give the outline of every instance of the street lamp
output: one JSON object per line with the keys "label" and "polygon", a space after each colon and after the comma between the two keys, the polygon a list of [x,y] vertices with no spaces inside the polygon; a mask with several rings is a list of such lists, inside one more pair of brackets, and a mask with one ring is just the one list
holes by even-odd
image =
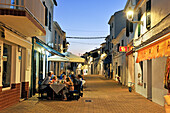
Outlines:
{"label": "street lamp", "polygon": [[130,6],[129,9],[126,13],[127,18],[130,22],[135,23],[142,24],[143,26],[143,21],[133,21],[134,12]]}
{"label": "street lamp", "polygon": [[66,44],[67,47],[71,45],[70,44],[68,41]]}

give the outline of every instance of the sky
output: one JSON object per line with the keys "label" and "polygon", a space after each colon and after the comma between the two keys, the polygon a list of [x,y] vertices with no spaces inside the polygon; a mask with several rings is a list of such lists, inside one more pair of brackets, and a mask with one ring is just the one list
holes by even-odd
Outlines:
{"label": "sky", "polygon": [[[62,29],[66,32],[66,37],[105,37],[110,34],[109,33],[109,27],[108,22],[110,18],[116,11],[123,10],[127,1],[128,0],[57,0],[58,6],[54,8],[54,21],[57,21]],[[99,47],[100,47],[101,42],[102,43],[106,41],[103,39],[85,39],[67,39],[67,40],[70,44],[68,51],[74,53],[72,54],[80,55],[85,54],[83,53],[88,52]]]}

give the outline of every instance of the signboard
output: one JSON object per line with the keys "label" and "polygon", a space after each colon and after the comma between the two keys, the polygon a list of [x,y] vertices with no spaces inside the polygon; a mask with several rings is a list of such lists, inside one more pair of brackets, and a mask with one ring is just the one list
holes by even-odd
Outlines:
{"label": "signboard", "polygon": [[125,46],[120,46],[119,48],[119,52],[127,52],[127,47]]}

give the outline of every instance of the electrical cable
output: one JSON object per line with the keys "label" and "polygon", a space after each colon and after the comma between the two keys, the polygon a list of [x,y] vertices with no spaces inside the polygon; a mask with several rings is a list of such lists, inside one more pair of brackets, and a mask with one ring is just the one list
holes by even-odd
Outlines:
{"label": "electrical cable", "polygon": [[103,39],[107,37],[67,37],[65,38],[78,39]]}

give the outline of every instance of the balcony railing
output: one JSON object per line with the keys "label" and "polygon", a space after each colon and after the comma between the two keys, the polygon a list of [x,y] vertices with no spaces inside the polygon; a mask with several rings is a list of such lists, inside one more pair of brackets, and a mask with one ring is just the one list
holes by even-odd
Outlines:
{"label": "balcony railing", "polygon": [[30,15],[31,16],[38,22],[43,26],[41,27],[44,27],[45,21],[45,9],[41,1],[39,0],[0,0],[0,8],[14,9],[19,10],[23,10],[27,11]]}

